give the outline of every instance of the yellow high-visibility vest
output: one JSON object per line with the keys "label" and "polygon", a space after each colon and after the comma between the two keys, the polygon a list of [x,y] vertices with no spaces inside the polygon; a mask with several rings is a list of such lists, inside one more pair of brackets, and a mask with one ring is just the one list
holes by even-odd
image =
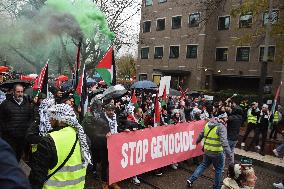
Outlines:
{"label": "yellow high-visibility vest", "polygon": [[275,111],[273,119],[274,124],[275,123],[279,122],[279,112],[277,111]]}
{"label": "yellow high-visibility vest", "polygon": [[[220,141],[220,136],[218,136],[216,132],[218,127],[219,126],[216,126],[209,132],[210,128],[209,129],[208,122],[205,126],[204,131],[204,147],[205,151],[218,152],[224,151]],[[209,133],[209,136],[208,134]]]}
{"label": "yellow high-visibility vest", "polygon": [[256,124],[257,122],[257,116],[253,116],[251,113],[252,110],[250,108],[247,113],[247,122],[250,123]]}
{"label": "yellow high-visibility vest", "polygon": [[[65,165],[46,181],[42,189],[83,189],[85,184],[86,169],[87,168],[83,167],[79,141],[77,141],[75,148],[73,153]],[[55,143],[57,154],[58,160],[57,164],[53,169],[48,171],[48,176],[55,171],[64,161],[70,152],[75,142],[76,138],[76,132],[74,128],[70,127],[66,127],[58,131],[51,132],[50,135]]]}

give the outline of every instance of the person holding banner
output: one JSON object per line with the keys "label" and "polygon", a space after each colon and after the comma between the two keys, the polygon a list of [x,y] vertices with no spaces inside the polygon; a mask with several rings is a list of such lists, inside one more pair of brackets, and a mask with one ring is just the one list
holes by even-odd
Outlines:
{"label": "person holding banner", "polygon": [[228,119],[227,113],[223,113],[216,118],[211,119],[205,126],[203,130],[200,134],[195,144],[199,144],[204,137],[204,151],[203,162],[199,165],[191,176],[187,180],[187,186],[192,187],[195,180],[201,175],[212,163],[215,169],[215,177],[214,182],[213,189],[220,189],[221,187],[222,172],[224,168],[224,154],[223,156],[224,150],[229,159],[229,164],[233,164],[232,152],[229,146],[227,138],[227,131],[225,126]]}

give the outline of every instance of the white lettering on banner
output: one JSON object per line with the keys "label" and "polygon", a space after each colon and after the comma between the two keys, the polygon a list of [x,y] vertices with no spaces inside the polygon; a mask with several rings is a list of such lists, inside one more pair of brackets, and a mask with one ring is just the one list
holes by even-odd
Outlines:
{"label": "white lettering on banner", "polygon": [[[144,141],[138,140],[140,141],[134,142],[124,143],[122,146],[122,154],[123,158],[121,161],[121,166],[122,168],[126,168],[128,165],[132,166],[135,164],[139,164],[146,161],[146,155],[148,152],[148,140],[146,139],[142,140]],[[130,149],[130,153],[129,155],[129,151]]]}
{"label": "white lettering on banner", "polygon": [[196,149],[196,145],[193,142],[194,131],[188,131],[186,132],[181,132],[172,134],[164,135],[160,135],[152,138],[150,147],[149,145],[148,139],[140,140],[132,142],[124,143],[122,146],[121,151],[123,158],[121,161],[121,167],[124,168],[145,162],[146,160],[146,156],[150,148],[151,156],[152,160],[170,155],[181,153]]}

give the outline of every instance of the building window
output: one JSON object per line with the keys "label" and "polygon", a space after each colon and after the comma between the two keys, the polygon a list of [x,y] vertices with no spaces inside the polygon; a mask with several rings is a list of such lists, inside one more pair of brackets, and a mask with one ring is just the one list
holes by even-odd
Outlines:
{"label": "building window", "polygon": [[139,74],[139,81],[143,80],[147,80],[147,74]]}
{"label": "building window", "polygon": [[166,0],[158,0],[159,5],[160,3],[164,3],[168,1]]}
{"label": "building window", "polygon": [[218,30],[228,30],[230,26],[230,16],[222,16],[224,17],[219,17],[218,22]]}
{"label": "building window", "polygon": [[216,48],[216,61],[227,61],[228,59],[228,48]]}
{"label": "building window", "polygon": [[156,30],[159,31],[165,30],[165,18],[161,19],[157,19],[157,25]]}
{"label": "building window", "polygon": [[176,17],[172,17],[172,29],[176,29],[181,28],[181,18],[183,17],[179,16],[174,16]]}
{"label": "building window", "polygon": [[155,75],[157,74],[153,75],[153,81],[156,85],[160,85],[161,75]]}
{"label": "building window", "polygon": [[198,49],[197,45],[187,45],[187,51],[186,58],[197,58],[197,47]]}
{"label": "building window", "polygon": [[169,58],[178,58],[179,56],[179,46],[170,46],[170,53]]}
{"label": "building window", "polygon": [[145,6],[152,6],[153,5],[153,1],[151,0],[145,0]]}
{"label": "building window", "polygon": [[[278,22],[278,17],[279,11],[277,10],[273,10],[272,13],[270,21],[271,21],[271,24],[274,24]],[[269,13],[267,10],[263,15],[263,25],[267,24],[269,20],[269,17],[268,19],[269,15]]]}
{"label": "building window", "polygon": [[151,31],[151,21],[147,21],[143,22],[143,33],[146,33]]}
{"label": "building window", "polygon": [[238,49],[237,47],[236,61],[249,61],[250,51],[250,47],[239,47]]}
{"label": "building window", "polygon": [[253,16],[251,12],[249,12],[249,13],[241,15],[240,17],[239,24],[239,28],[250,28],[252,25],[252,18]]}
{"label": "building window", "polygon": [[[268,51],[268,60],[266,61],[270,62],[273,62],[275,58],[275,46],[269,46]],[[260,47],[260,51],[259,60],[261,62],[263,61],[264,51],[264,47]]]}
{"label": "building window", "polygon": [[163,57],[163,47],[155,47],[154,58],[155,59],[162,59]]}
{"label": "building window", "polygon": [[148,59],[149,57],[149,47],[144,47],[146,48],[141,48],[141,59]]}
{"label": "building window", "polygon": [[199,26],[200,18],[200,13],[192,13],[194,14],[190,14],[189,17],[189,27],[198,27]]}

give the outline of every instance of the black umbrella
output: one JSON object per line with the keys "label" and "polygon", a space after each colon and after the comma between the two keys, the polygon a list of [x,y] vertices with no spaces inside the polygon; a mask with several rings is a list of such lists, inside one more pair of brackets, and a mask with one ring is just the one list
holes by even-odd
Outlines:
{"label": "black umbrella", "polygon": [[157,85],[153,82],[148,80],[144,80],[142,81],[138,81],[134,83],[131,87],[131,89],[157,89]]}
{"label": "black umbrella", "polygon": [[30,83],[28,81],[18,80],[20,79],[16,79],[14,80],[8,80],[1,84],[0,87],[1,88],[11,89],[15,86],[13,85],[19,84],[24,85],[22,86],[26,87],[30,86]]}
{"label": "black umbrella", "polygon": [[122,96],[127,93],[127,91],[123,86],[118,84],[119,85],[112,86],[106,89],[103,94],[103,100],[107,100],[121,97]]}
{"label": "black umbrella", "polygon": [[169,90],[169,96],[180,96],[183,94],[179,91],[171,88]]}

